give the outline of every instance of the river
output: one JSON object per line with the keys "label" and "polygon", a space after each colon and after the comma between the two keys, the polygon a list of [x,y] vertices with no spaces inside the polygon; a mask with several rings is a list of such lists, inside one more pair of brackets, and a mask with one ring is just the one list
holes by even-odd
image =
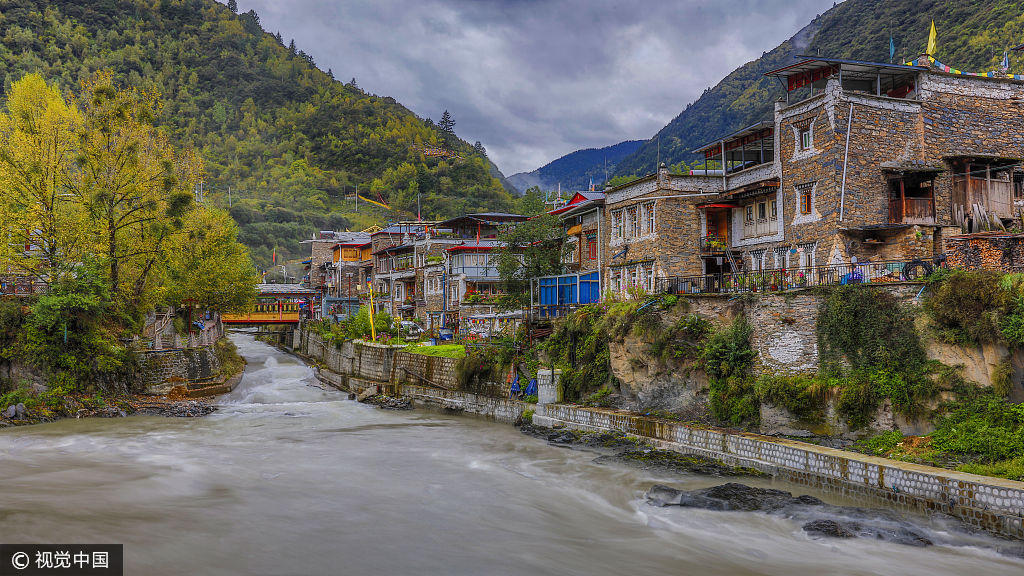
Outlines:
{"label": "river", "polygon": [[813,540],[793,520],[760,514],[649,507],[641,496],[656,481],[690,489],[714,485],[721,480],[696,476],[665,478],[629,468],[592,463],[593,453],[554,447],[520,434],[514,427],[465,416],[450,416],[427,410],[389,412],[347,400],[345,394],[319,386],[306,364],[244,334],[232,336],[249,363],[240,386],[220,400],[220,411],[200,419],[145,417],[72,420],[0,431],[0,543],[125,543],[127,574],[375,575],[436,574],[705,574],[798,574],[1003,575],[1024,573],[1024,562],[973,546],[910,547],[864,540]]}

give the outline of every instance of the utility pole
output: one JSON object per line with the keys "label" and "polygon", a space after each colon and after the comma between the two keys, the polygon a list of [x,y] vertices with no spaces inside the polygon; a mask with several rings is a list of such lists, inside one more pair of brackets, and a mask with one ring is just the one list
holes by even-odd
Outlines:
{"label": "utility pole", "polygon": [[232,203],[231,188],[229,184],[228,188],[229,206],[229,210],[232,206]]}

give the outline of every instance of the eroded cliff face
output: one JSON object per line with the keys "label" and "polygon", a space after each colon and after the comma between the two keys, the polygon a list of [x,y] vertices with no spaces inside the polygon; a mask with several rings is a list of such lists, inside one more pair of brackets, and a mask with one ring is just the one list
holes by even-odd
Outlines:
{"label": "eroded cliff face", "polygon": [[[793,294],[767,295],[744,299],[713,295],[686,297],[686,303],[658,312],[662,327],[668,327],[687,314],[696,314],[718,326],[729,325],[739,314],[745,316],[752,329],[750,342],[757,354],[753,374],[815,374],[819,369],[817,322],[824,295],[811,291]],[[661,359],[649,353],[655,334],[644,337],[631,332],[622,341],[609,343],[611,371],[618,380],[623,408],[641,412],[666,411],[688,420],[712,422],[708,399],[709,383],[700,360]],[[823,417],[812,421],[801,420],[780,405],[761,403],[759,432],[769,435],[855,437],[896,429],[908,435],[929,434],[933,429],[930,414],[910,418],[895,410],[889,400],[882,401],[868,425],[852,431],[837,409],[838,397],[833,393],[826,399]],[[1009,374],[1012,401],[1024,401],[1024,350],[1011,350],[999,343],[971,344],[951,344],[940,341],[927,325],[922,311],[916,321],[928,358],[957,369],[964,379],[986,389]],[[890,288],[905,303],[915,305],[918,287],[894,286]],[[929,413],[950,397],[948,392],[942,392],[925,407]]]}
{"label": "eroded cliff face", "polygon": [[612,372],[618,380],[625,408],[640,412],[663,411],[675,413],[687,419],[707,421],[709,412],[707,402],[708,382],[704,371],[697,364],[671,361],[665,362],[646,353],[649,342],[631,334],[622,341],[609,343],[609,353]]}

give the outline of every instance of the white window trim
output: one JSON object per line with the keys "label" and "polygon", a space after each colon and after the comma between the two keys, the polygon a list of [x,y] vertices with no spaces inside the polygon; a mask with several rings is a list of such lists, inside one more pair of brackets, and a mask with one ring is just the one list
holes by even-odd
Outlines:
{"label": "white window trim", "polygon": [[807,127],[810,133],[811,147],[804,149],[801,145],[801,134],[804,129],[795,125],[791,125],[794,141],[794,152],[791,160],[796,161],[806,159],[815,156],[820,152],[815,145],[815,127],[817,116]]}
{"label": "white window trim", "polygon": [[[817,190],[818,182],[799,184],[793,187],[795,203],[794,217],[792,221],[792,225],[804,224],[819,221],[821,217],[818,211],[818,195]],[[806,214],[802,214],[800,208],[800,197],[806,190],[810,185],[811,199],[810,213]]]}

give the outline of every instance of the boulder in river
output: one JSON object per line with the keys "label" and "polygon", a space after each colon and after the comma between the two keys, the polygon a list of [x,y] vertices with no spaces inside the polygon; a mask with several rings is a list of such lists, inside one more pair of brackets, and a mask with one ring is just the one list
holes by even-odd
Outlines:
{"label": "boulder in river", "polygon": [[646,497],[649,504],[660,507],[675,506],[721,511],[763,512],[769,514],[781,515],[803,522],[802,529],[812,536],[834,538],[869,538],[910,546],[929,546],[934,543],[925,533],[924,529],[900,517],[893,511],[829,505],[817,498],[807,495],[797,496],[782,490],[753,487],[738,483],[727,483],[718,486],[690,491],[679,490],[663,485],[655,485],[647,492]]}

